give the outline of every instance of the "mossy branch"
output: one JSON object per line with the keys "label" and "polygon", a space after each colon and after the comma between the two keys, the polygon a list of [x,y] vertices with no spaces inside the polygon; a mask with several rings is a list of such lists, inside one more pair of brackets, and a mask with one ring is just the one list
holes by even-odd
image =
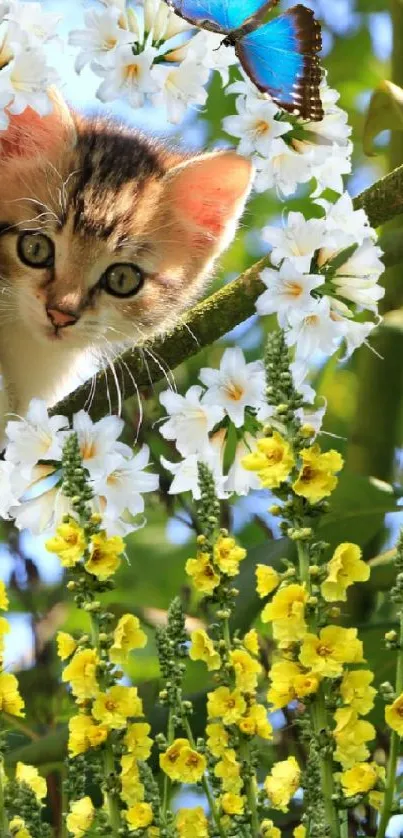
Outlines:
{"label": "mossy branch", "polygon": [[[145,343],[142,347],[128,350],[118,359],[119,385],[123,394],[128,397],[162,379],[172,370],[185,360],[227,333],[255,313],[255,301],[265,288],[258,274],[270,263],[267,257],[256,263],[237,279],[200,303],[186,314],[174,329]],[[118,394],[112,370],[103,370],[97,376],[95,389],[89,381],[78,388],[53,408],[52,413],[62,413],[69,416],[86,406],[94,420],[100,418],[108,410],[114,413],[118,406]],[[365,207],[372,226],[377,226],[403,210],[403,165],[358,196],[354,202],[356,208]],[[403,259],[403,248],[400,237],[388,236],[384,243],[387,265],[395,264]]]}

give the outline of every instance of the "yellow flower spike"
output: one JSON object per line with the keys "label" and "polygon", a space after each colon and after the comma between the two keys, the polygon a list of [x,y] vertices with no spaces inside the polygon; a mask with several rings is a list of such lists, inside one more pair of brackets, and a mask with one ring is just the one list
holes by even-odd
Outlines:
{"label": "yellow flower spike", "polygon": [[236,687],[241,691],[253,693],[257,687],[258,679],[262,672],[261,664],[256,661],[247,651],[240,649],[235,649],[229,653],[229,661],[234,670]]}
{"label": "yellow flower spike", "polygon": [[77,644],[74,638],[70,634],[63,632],[59,631],[56,636],[57,648],[57,653],[59,658],[63,661],[71,657],[77,648]]}
{"label": "yellow flower spike", "polygon": [[45,544],[47,551],[57,554],[63,567],[72,567],[76,565],[84,555],[86,545],[86,541],[84,531],[73,518],[67,523],[63,523],[57,527],[55,536],[47,540]]}
{"label": "yellow flower spike", "polygon": [[246,550],[238,545],[233,537],[220,535],[215,544],[213,551],[214,561],[222,573],[232,577],[237,575],[239,571],[239,563],[246,558]]}
{"label": "yellow flower spike", "polygon": [[200,593],[210,595],[220,583],[220,576],[216,572],[210,558],[208,553],[199,552],[196,559],[188,559],[185,566],[186,572],[192,579],[194,586]]}
{"label": "yellow flower spike", "polygon": [[257,735],[264,739],[271,740],[273,737],[273,729],[268,719],[267,709],[263,705],[257,704],[253,704],[248,710],[246,715],[242,717],[238,724],[241,731],[245,734],[251,736]]}
{"label": "yellow flower spike", "polygon": [[294,642],[303,638],[307,631],[307,627],[305,619],[305,607],[308,600],[309,596],[306,590],[303,586],[296,584],[291,584],[280,589],[274,596],[271,602],[266,605],[261,615],[262,622],[273,622],[273,635],[275,639],[283,643]]}
{"label": "yellow flower spike", "polygon": [[308,633],[303,640],[299,658],[302,665],[321,677],[335,678],[343,674],[343,663],[359,663],[363,661],[363,652],[362,643],[357,637],[357,629],[340,627],[330,625],[320,631],[319,637]]}
{"label": "yellow flower spike", "polygon": [[189,657],[194,661],[203,661],[206,665],[209,671],[213,671],[219,669],[221,665],[221,657],[216,651],[212,640],[204,630],[196,630],[191,633],[191,645],[189,651]]}
{"label": "yellow flower spike", "polygon": [[227,792],[221,797],[221,802],[222,808],[225,813],[229,815],[241,815],[244,810],[244,798],[237,794],[231,792]]}
{"label": "yellow flower spike", "polygon": [[31,834],[26,826],[25,821],[21,817],[17,816],[12,819],[9,824],[11,834],[12,838],[31,838]]}
{"label": "yellow flower spike", "polygon": [[18,682],[16,677],[12,673],[0,672],[0,712],[2,711],[15,716],[25,716],[24,709],[25,705],[23,700],[19,693]]}
{"label": "yellow flower spike", "polygon": [[221,780],[222,786],[225,791],[236,794],[240,791],[243,785],[243,781],[241,777],[241,766],[238,762],[236,752],[232,749],[227,749],[222,756],[222,759],[217,762],[214,769],[214,773],[217,778]]}
{"label": "yellow flower spike", "polygon": [[257,657],[259,653],[259,643],[258,634],[255,629],[251,629],[243,638],[243,644],[247,651],[253,655]]}
{"label": "yellow flower spike", "polygon": [[237,723],[246,710],[246,701],[238,690],[231,691],[228,687],[220,687],[208,694],[208,702],[207,707],[208,717],[221,719],[225,726]]}
{"label": "yellow flower spike", "polygon": [[139,769],[137,759],[133,754],[124,754],[121,759],[121,773],[120,777],[121,783],[121,796],[123,801],[130,807],[136,803],[144,801],[145,794],[145,790],[140,778]]}
{"label": "yellow flower spike", "polygon": [[151,726],[147,723],[140,722],[129,725],[124,740],[127,750],[136,757],[137,760],[147,760],[150,755],[152,746],[152,740],[148,735],[151,730]]}
{"label": "yellow flower spike", "polygon": [[95,748],[104,743],[108,734],[108,729],[104,726],[95,724],[91,717],[84,714],[79,714],[69,719],[69,734],[68,749],[71,757],[84,753],[91,748]]}
{"label": "yellow flower spike", "polygon": [[99,664],[99,659],[97,653],[94,649],[85,649],[76,652],[71,661],[62,673],[62,681],[70,683],[73,694],[80,700],[84,700],[92,698],[98,693],[99,689],[97,681],[97,668]]}
{"label": "yellow flower spike", "polygon": [[206,742],[208,750],[210,751],[212,755],[218,758],[224,755],[228,747],[228,733],[222,724],[218,723],[211,723],[206,726],[207,741]]}
{"label": "yellow flower spike", "polygon": [[359,794],[366,794],[375,787],[380,776],[379,771],[379,767],[374,763],[359,762],[354,765],[342,773],[340,779],[345,797],[350,797]]}
{"label": "yellow flower spike", "polygon": [[113,637],[114,641],[112,646],[109,651],[109,658],[114,663],[120,664],[126,661],[130,652],[136,649],[145,648],[147,641],[147,636],[144,631],[140,628],[140,622],[138,618],[131,614],[125,614],[120,619],[115,629]]}
{"label": "yellow flower spike", "polygon": [[343,457],[334,449],[323,454],[319,445],[315,444],[313,446],[302,450],[300,455],[302,459],[303,464],[297,479],[293,484],[293,489],[296,494],[305,498],[311,503],[315,504],[331,494],[339,481],[335,475],[343,468]]}
{"label": "yellow flower spike", "polygon": [[120,730],[126,727],[128,717],[132,717],[143,716],[143,709],[142,702],[138,695],[137,687],[113,686],[105,693],[99,692],[95,700],[92,709],[92,714],[95,719],[110,729]]}
{"label": "yellow flower spike", "polygon": [[263,598],[271,594],[278,586],[281,580],[280,576],[275,569],[269,566],[261,564],[257,564],[255,571],[257,581],[257,585],[256,589],[259,597]]}
{"label": "yellow flower spike", "polygon": [[104,581],[114,574],[120,565],[121,561],[121,555],[124,551],[125,546],[122,538],[118,536],[107,537],[105,531],[91,536],[91,553],[90,557],[84,566],[88,572],[96,576],[100,581]]}
{"label": "yellow flower spike", "polygon": [[82,838],[91,827],[95,814],[95,810],[90,797],[86,796],[77,801],[73,802],[70,807],[71,810],[66,819],[66,824],[69,831],[76,838]]}
{"label": "yellow flower spike", "polygon": [[0,610],[7,611],[9,607],[9,601],[6,589],[5,583],[1,580],[0,581]]}
{"label": "yellow flower spike", "polygon": [[333,733],[337,747],[334,753],[334,759],[339,762],[345,768],[350,768],[357,762],[363,762],[368,758],[369,752],[365,743],[375,738],[376,732],[372,724],[364,720],[359,719],[357,713],[350,707],[344,707],[336,710],[335,715],[336,727]]}
{"label": "yellow flower spike", "polygon": [[265,819],[260,826],[260,833],[263,838],[281,838],[281,831],[274,824],[272,820]]}
{"label": "yellow flower spike", "polygon": [[256,472],[261,483],[264,488],[278,488],[288,477],[295,463],[294,456],[290,444],[275,430],[272,436],[258,440],[256,450],[250,454],[242,458],[241,463],[243,467],[247,470]]}
{"label": "yellow flower spike", "polygon": [[199,781],[202,777],[206,769],[206,762],[205,757],[192,748],[188,739],[180,738],[175,740],[165,753],[160,755],[160,766],[164,772],[173,780],[188,783],[194,783]]}
{"label": "yellow flower spike", "polygon": [[17,781],[28,785],[34,793],[38,801],[42,800],[46,797],[47,791],[47,787],[46,780],[42,777],[40,775],[36,767],[19,762],[17,762],[15,776]]}
{"label": "yellow flower spike", "polygon": [[267,796],[273,808],[286,812],[290,801],[300,785],[301,772],[295,757],[290,756],[287,760],[279,762],[274,765],[271,773],[266,779],[264,785]]}
{"label": "yellow flower spike", "polygon": [[125,812],[127,822],[130,828],[134,830],[143,829],[151,825],[154,818],[152,808],[150,804],[146,802],[137,802]]}
{"label": "yellow flower spike", "polygon": [[209,832],[207,819],[202,807],[199,806],[194,808],[180,808],[176,814],[175,823],[179,838],[208,838]]}
{"label": "yellow flower spike", "polygon": [[391,705],[387,705],[385,709],[385,721],[391,729],[397,732],[399,736],[403,736],[403,692]]}
{"label": "yellow flower spike", "polygon": [[370,566],[362,560],[362,552],[358,545],[350,543],[341,543],[336,549],[331,559],[327,565],[328,576],[321,586],[322,597],[328,602],[346,601],[347,597],[346,591],[348,587],[357,582],[363,582],[368,580],[370,575]]}
{"label": "yellow flower spike", "polygon": [[374,679],[374,674],[369,670],[358,669],[345,672],[340,686],[340,690],[344,703],[350,705],[355,711],[361,715],[367,715],[372,709],[374,705],[374,700],[377,690],[370,685]]}
{"label": "yellow flower spike", "polygon": [[275,709],[281,709],[294,700],[303,698],[317,691],[320,681],[319,677],[311,672],[305,672],[297,663],[290,661],[279,661],[274,663],[270,671],[271,685],[267,694],[267,701]]}

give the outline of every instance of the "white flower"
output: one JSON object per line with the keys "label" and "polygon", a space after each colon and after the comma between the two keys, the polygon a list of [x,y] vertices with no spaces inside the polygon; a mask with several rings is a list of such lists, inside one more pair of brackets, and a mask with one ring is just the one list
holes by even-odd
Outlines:
{"label": "white flower", "polygon": [[230,493],[234,493],[240,496],[247,495],[251,490],[260,489],[260,482],[255,472],[248,471],[243,467],[241,461],[243,457],[250,453],[250,450],[255,446],[256,440],[251,434],[247,433],[242,440],[240,440],[237,446],[234,461],[228,473],[225,483],[225,490]]}
{"label": "white flower", "polygon": [[8,460],[4,461],[0,461],[0,517],[7,520],[10,516],[10,508],[18,505],[18,497],[16,494],[12,481],[12,477],[15,470],[15,465],[11,461]]}
{"label": "white flower", "polygon": [[348,117],[347,113],[336,105],[340,95],[338,92],[328,87],[326,81],[322,81],[320,88],[321,98],[325,114],[321,121],[304,123],[304,130],[311,132],[332,142],[336,142],[342,145],[346,145],[353,129],[348,124]]}
{"label": "white flower", "polygon": [[319,300],[312,300],[310,310],[304,312],[297,309],[289,311],[288,320],[290,328],[285,334],[287,345],[296,345],[296,359],[309,360],[318,350],[329,355],[333,354],[337,344],[343,336],[343,328],[339,320],[332,317],[329,300],[326,296]]}
{"label": "white flower", "polygon": [[331,233],[327,231],[325,220],[313,219],[306,220],[301,212],[290,212],[288,215],[287,224],[283,227],[268,226],[263,229],[262,238],[273,247],[270,258],[274,265],[279,265],[282,260],[287,259],[301,272],[310,270],[312,259],[316,251],[325,246],[327,241],[333,241]]}
{"label": "white flower", "polygon": [[33,467],[41,460],[61,460],[63,446],[66,436],[65,431],[68,427],[68,421],[66,417],[58,415],[49,417],[45,402],[38,399],[33,399],[30,404],[25,418],[18,421],[8,421],[6,428],[7,445],[5,453],[5,459],[19,467],[21,475],[29,480],[31,476]]}
{"label": "white flower", "polygon": [[238,62],[234,48],[222,46],[222,35],[203,30],[198,32],[188,43],[187,48],[187,56],[198,63],[209,71],[216,71],[220,74],[223,86],[227,86],[229,79],[229,68]]}
{"label": "white flower", "polygon": [[57,82],[58,78],[56,71],[47,65],[46,58],[43,52],[39,48],[18,52],[14,58],[0,73],[0,98],[9,96],[9,111],[14,114],[21,114],[28,105],[42,116],[49,114],[52,109],[52,103],[46,91],[49,86]]}
{"label": "white flower", "polygon": [[209,433],[224,416],[223,406],[201,404],[202,388],[195,384],[187,392],[184,397],[169,390],[163,392],[160,396],[160,401],[171,417],[160,428],[160,432],[165,439],[175,440],[178,451],[184,456],[206,451],[209,445]]}
{"label": "white flower", "polygon": [[277,313],[279,324],[282,328],[287,327],[289,312],[298,312],[301,317],[309,309],[314,301],[310,291],[323,284],[323,277],[318,274],[301,274],[289,260],[285,260],[281,266],[280,270],[266,268],[260,273],[261,278],[267,287],[267,291],[260,295],[256,302],[256,310],[261,315]]}
{"label": "white flower", "polygon": [[135,39],[135,35],[119,25],[122,15],[121,10],[116,6],[103,10],[91,9],[84,13],[86,29],[74,30],[69,33],[69,44],[80,48],[75,63],[76,72],[80,72],[86,64],[95,61],[104,66],[114,58],[118,47],[132,43]]}
{"label": "white flower", "polygon": [[153,41],[157,43],[171,39],[181,32],[186,31],[192,28],[189,23],[174,13],[163,0],[144,0],[143,8],[144,10],[144,31],[146,35],[151,34]]}
{"label": "white flower", "polygon": [[290,364],[290,369],[293,379],[294,386],[297,392],[301,394],[304,400],[305,404],[313,404],[316,397],[316,392],[305,380],[308,373],[307,364],[300,360],[297,360]]}
{"label": "white flower", "polygon": [[330,189],[341,195],[344,190],[344,175],[351,173],[352,167],[351,157],[352,149],[352,145],[346,148],[333,144],[332,148],[328,148],[326,158],[315,165],[313,162],[312,169],[312,176],[317,180],[317,188],[313,193],[312,197],[318,197],[325,189]]}
{"label": "white flower", "polygon": [[[34,466],[30,481],[22,481],[19,475],[12,475],[12,485],[19,499],[18,505],[10,507],[10,516],[15,519],[16,526],[20,530],[28,529],[32,534],[38,534],[46,531],[50,532],[59,524],[64,514],[72,514],[71,500],[63,494],[59,485],[53,485],[46,489],[46,481],[55,471],[53,467],[44,465]],[[40,491],[42,483],[44,489]]]}
{"label": "white flower", "polygon": [[95,423],[83,409],[73,416],[73,429],[77,435],[83,464],[93,479],[100,479],[106,472],[107,466],[111,471],[111,454],[120,463],[120,456],[132,457],[132,451],[130,447],[118,441],[124,425],[123,420],[113,415],[104,417]]}
{"label": "white flower", "polygon": [[152,97],[152,101],[155,106],[166,106],[169,121],[175,124],[179,123],[185,117],[190,106],[203,106],[207,99],[207,92],[204,87],[209,77],[209,70],[190,59],[186,58],[179,66],[172,68],[160,65],[153,67],[153,78],[157,90]]}
{"label": "white flower", "polygon": [[149,448],[145,444],[140,451],[129,459],[119,455],[106,456],[105,473],[101,479],[95,482],[94,491],[105,500],[105,513],[111,521],[118,519],[126,510],[134,516],[144,511],[144,501],[141,493],[155,491],[158,487],[158,475],[144,471],[149,466]]}
{"label": "white flower", "polygon": [[175,476],[169,489],[169,494],[180,494],[187,491],[191,491],[194,499],[199,500],[201,496],[199,484],[198,462],[204,462],[211,470],[215,480],[215,486],[217,497],[223,499],[227,497],[227,493],[224,489],[224,483],[225,479],[222,474],[219,459],[219,453],[213,445],[204,455],[191,454],[176,464],[169,461],[161,455],[161,464]]}
{"label": "white flower", "polygon": [[153,47],[149,47],[138,55],[134,55],[131,47],[127,45],[118,48],[114,56],[113,66],[109,68],[104,68],[99,65],[95,67],[97,74],[104,76],[104,80],[99,87],[96,95],[103,102],[108,102],[123,96],[134,109],[143,106],[146,96],[157,91],[157,84],[151,71],[157,51]]}
{"label": "white flower", "polygon": [[273,141],[269,157],[265,158],[258,156],[252,158],[257,171],[254,185],[257,192],[261,192],[275,188],[281,196],[287,197],[294,193],[298,185],[310,181],[312,174],[312,160],[308,154],[299,154],[281,138],[277,138]]}
{"label": "white flower", "polygon": [[371,332],[375,329],[378,324],[368,321],[362,323],[349,319],[344,319],[342,324],[343,330],[343,335],[347,345],[346,356],[348,359],[354,352],[354,351],[362,345],[367,343],[367,339]]}
{"label": "white flower", "polygon": [[271,100],[254,99],[248,104],[244,97],[238,97],[236,104],[238,116],[229,116],[224,119],[222,124],[225,131],[233,136],[241,138],[237,149],[239,153],[247,156],[257,152],[264,157],[268,156],[271,152],[273,140],[289,132],[292,128],[291,124],[275,118],[278,113],[278,109]]}
{"label": "white flower", "polygon": [[44,12],[39,2],[17,2],[15,0],[9,4],[10,8],[8,16],[10,23],[10,29],[9,38],[10,42],[17,41],[27,47],[36,47],[51,40],[55,39],[58,25],[62,18],[59,14]]}
{"label": "white flower", "polygon": [[366,239],[360,247],[358,247],[345,263],[337,269],[336,274],[335,282],[339,282],[339,278],[348,277],[358,277],[376,282],[385,270],[384,265],[380,258],[383,254],[381,248],[375,245],[371,239]]}
{"label": "white flower", "polygon": [[335,248],[339,250],[354,243],[361,245],[367,237],[376,238],[375,231],[370,227],[368,217],[364,209],[355,210],[352,199],[348,192],[344,192],[335,203],[331,204],[328,200],[319,199],[315,202],[324,209],[326,214],[325,221],[327,230],[333,233],[336,240],[339,233],[343,234],[341,244]]}
{"label": "white flower", "polygon": [[265,386],[265,373],[263,363],[259,361],[246,363],[242,350],[238,347],[226,349],[222,357],[219,369],[202,368],[199,374],[200,381],[208,388],[202,399],[202,403],[208,405],[218,405],[223,408],[236,427],[240,427],[245,423],[245,407],[258,408],[264,400]]}

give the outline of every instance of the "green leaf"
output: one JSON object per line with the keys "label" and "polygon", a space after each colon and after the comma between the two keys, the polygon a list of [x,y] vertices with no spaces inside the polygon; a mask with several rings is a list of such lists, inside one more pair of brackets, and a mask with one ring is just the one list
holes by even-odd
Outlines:
{"label": "green leaf", "polygon": [[365,154],[369,156],[374,156],[378,153],[373,144],[374,139],[384,130],[403,130],[403,89],[387,80],[383,80],[374,91],[371,98],[364,127],[363,136],[363,145]]}

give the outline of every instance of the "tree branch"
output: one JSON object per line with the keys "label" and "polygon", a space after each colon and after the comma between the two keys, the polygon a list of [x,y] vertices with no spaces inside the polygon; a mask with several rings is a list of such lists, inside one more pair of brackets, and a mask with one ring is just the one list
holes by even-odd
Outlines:
{"label": "tree branch", "polygon": [[[122,362],[119,366],[119,382],[122,392],[128,397],[136,393],[134,380],[139,391],[164,378],[167,373],[185,360],[227,333],[255,313],[255,301],[265,287],[259,276],[261,270],[270,263],[267,257],[259,261],[237,279],[200,303],[187,313],[174,329],[145,343],[142,347],[128,350],[120,357]],[[358,195],[354,202],[355,208],[365,208],[372,226],[377,226],[397,214],[403,211],[403,165]],[[82,385],[53,408],[52,413],[63,413],[69,417],[89,403],[89,412],[94,420],[105,414],[106,404],[113,413],[117,409],[118,401],[114,377],[110,370],[104,370],[97,375],[95,394],[91,400],[91,381]],[[387,265],[395,264],[403,258],[403,248],[399,237],[388,236],[383,243],[386,253]]]}

